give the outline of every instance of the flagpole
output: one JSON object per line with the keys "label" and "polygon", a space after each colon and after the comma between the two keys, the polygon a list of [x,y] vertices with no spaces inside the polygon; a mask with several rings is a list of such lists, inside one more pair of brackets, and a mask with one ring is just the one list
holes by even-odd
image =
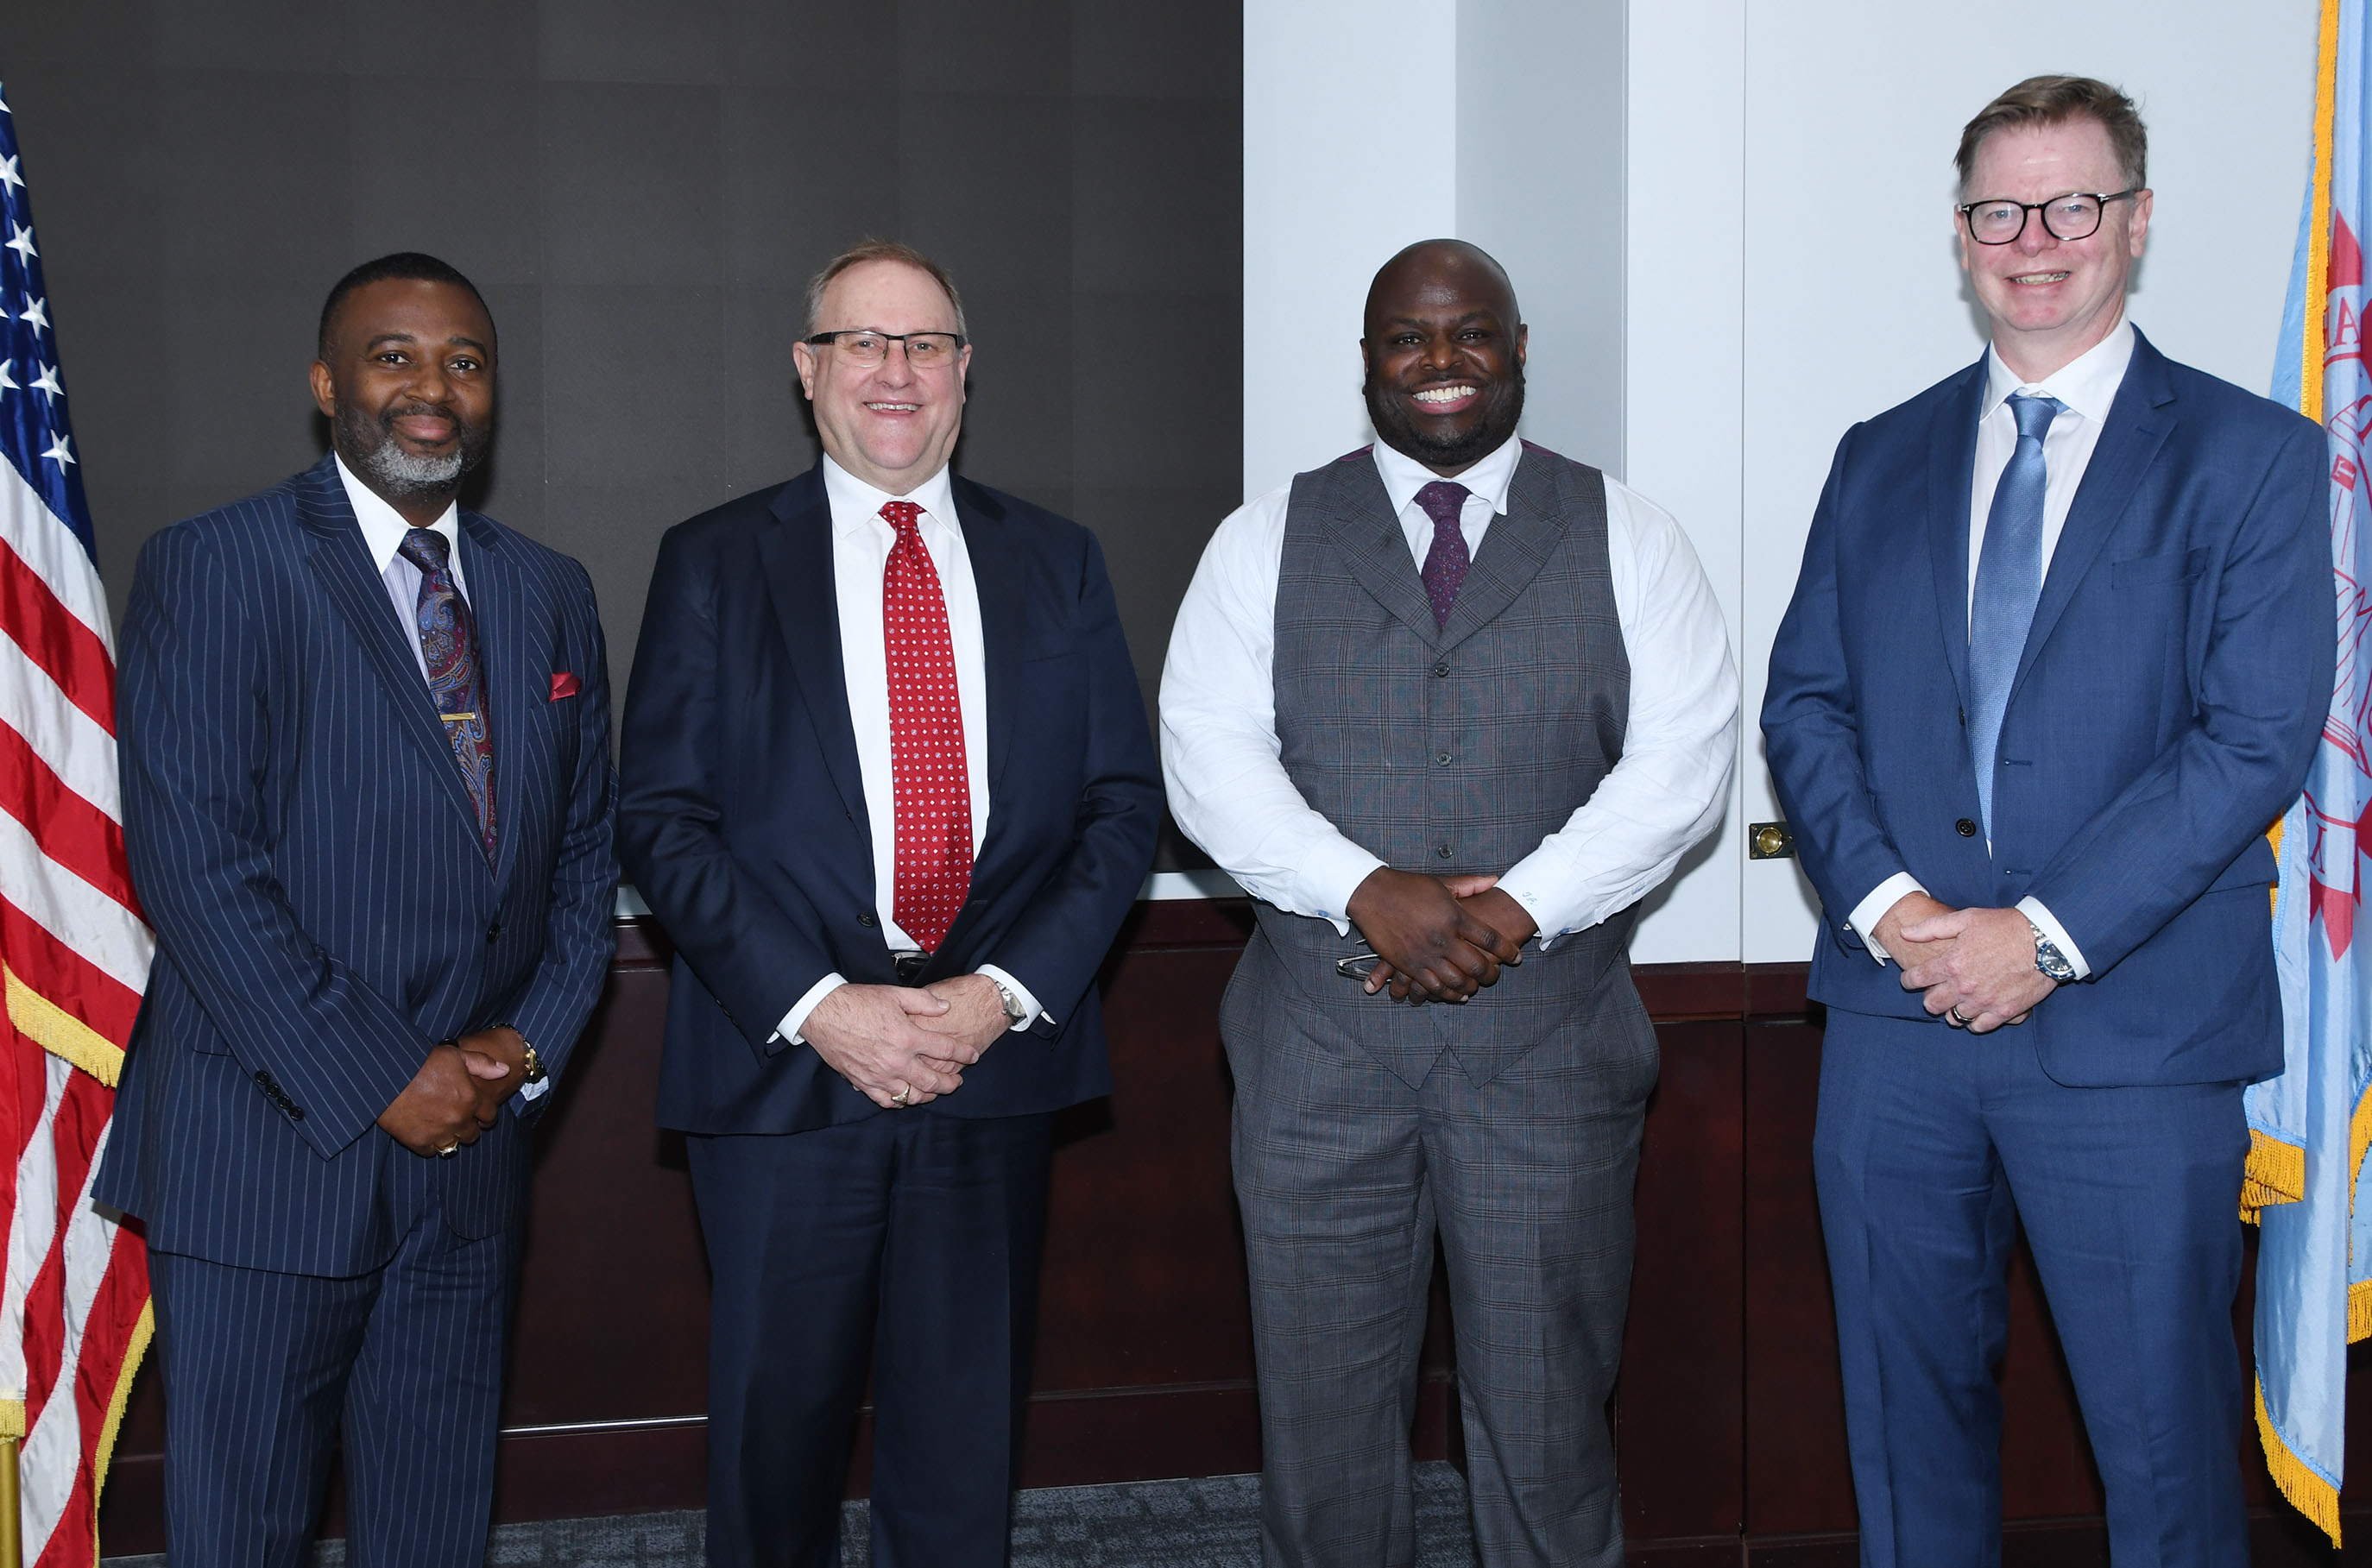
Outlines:
{"label": "flagpole", "polygon": [[20,1438],[0,1438],[0,1568],[22,1568],[21,1519],[18,1467]]}

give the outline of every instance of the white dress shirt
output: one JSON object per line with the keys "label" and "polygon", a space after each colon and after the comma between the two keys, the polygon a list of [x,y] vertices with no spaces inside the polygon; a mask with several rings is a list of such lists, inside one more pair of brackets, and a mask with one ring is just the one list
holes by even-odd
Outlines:
{"label": "white dress shirt", "polygon": [[[1669,875],[1682,853],[1719,821],[1736,751],[1739,688],[1719,606],[1688,540],[1669,514],[1610,478],[1605,483],[1611,587],[1632,677],[1622,757],[1593,795],[1527,856],[1502,873],[1499,885],[1534,918],[1544,942],[1593,925],[1633,904]],[[1169,806],[1181,829],[1250,893],[1292,912],[1329,919],[1347,935],[1350,896],[1382,862],[1306,803],[1283,767],[1274,715],[1273,654],[1275,613],[1290,484],[1242,506],[1222,523],[1205,551],[1175,622],[1158,702]],[[1470,490],[1459,520],[1471,553],[1479,554],[1494,517],[1504,513],[1522,444],[1514,438],[1454,480]],[[1414,496],[1440,476],[1378,441],[1373,458],[1420,571],[1434,528]]]}
{"label": "white dress shirt", "polygon": [[[911,501],[923,508],[916,528],[940,582],[948,627],[962,722],[975,855],[985,834],[990,807],[985,726],[986,667],[977,589],[945,466],[905,496],[894,496],[856,479],[828,456],[820,459],[832,523],[832,565],[846,693],[871,833],[879,928],[890,950],[919,950],[919,944],[894,921],[896,835],[883,578],[897,532],[880,512],[892,500]],[[798,1044],[805,1021],[823,997],[848,981],[836,971],[822,978],[786,1013],[776,1032]],[[1005,985],[1026,1010],[1016,1028],[1029,1028],[1041,1013],[1034,996],[1017,979],[994,966],[982,964],[977,971]]]}
{"label": "white dress shirt", "polygon": [[[2062,529],[2134,351],[2134,330],[2122,319],[2107,338],[2040,383],[2022,383],[1991,346],[1973,461],[1968,560],[1968,602],[1972,615],[1974,587],[1994,492],[2017,443],[2015,417],[2006,401],[2015,393],[2052,397],[2064,405],[2043,437],[2046,471],[2041,563],[2046,577]],[[1874,937],[1875,923],[1902,897],[1927,889],[1905,870],[1882,880],[1851,912],[1848,928],[1858,932],[1874,958],[1882,964],[1890,958]],[[2079,948],[2041,901],[2028,896],[2016,906],[2060,948],[2080,980],[2091,972]]]}
{"label": "white dress shirt", "polygon": [[[423,574],[399,550],[413,525],[354,475],[340,457],[332,459],[362,532],[366,547],[379,574],[425,685],[429,679],[424,653],[420,645],[417,599]],[[459,548],[457,504],[449,503],[441,516],[428,528],[447,541],[449,573],[465,603],[471,601]]]}

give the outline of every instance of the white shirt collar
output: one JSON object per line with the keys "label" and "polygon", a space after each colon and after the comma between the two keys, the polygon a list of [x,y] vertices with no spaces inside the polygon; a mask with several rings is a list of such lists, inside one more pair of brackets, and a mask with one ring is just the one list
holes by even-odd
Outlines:
{"label": "white shirt collar", "polygon": [[2134,352],[2135,333],[2129,319],[2122,319],[2104,340],[2039,383],[2024,383],[2007,367],[1990,343],[1987,351],[1987,383],[1980,412],[1981,420],[1990,416],[2013,392],[2047,394],[2087,419],[2097,423],[2106,419]]}
{"label": "white shirt collar", "polygon": [[[372,559],[374,569],[383,575],[396,557],[412,524],[353,474],[340,457],[333,456],[337,470]],[[430,528],[447,539],[449,552],[458,557],[458,504],[450,503]]]}
{"label": "white shirt collar", "polygon": [[[1489,502],[1494,515],[1504,515],[1507,509],[1507,495],[1521,451],[1521,437],[1511,436],[1507,441],[1452,481]],[[1373,447],[1374,458],[1395,516],[1403,513],[1423,487],[1443,477],[1378,439]]]}
{"label": "white shirt collar", "polygon": [[875,519],[885,528],[890,525],[878,517],[882,505],[892,500],[910,500],[951,531],[960,532],[953,505],[949,469],[944,464],[929,478],[902,497],[890,494],[854,476],[827,454],[822,459],[823,478],[836,534],[847,534]]}

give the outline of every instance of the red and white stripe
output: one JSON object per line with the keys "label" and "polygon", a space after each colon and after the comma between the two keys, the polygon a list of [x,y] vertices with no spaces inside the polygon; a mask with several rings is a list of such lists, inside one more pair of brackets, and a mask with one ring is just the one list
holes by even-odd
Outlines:
{"label": "red and white stripe", "polygon": [[0,1200],[8,1220],[0,1282],[0,1431],[22,1433],[19,1472],[24,1562],[86,1568],[97,1561],[96,1503],[125,1398],[152,1325],[142,1241],[93,1206],[88,1191],[107,1142],[114,1088],[155,946],[127,877],[116,769],[111,624],[99,575],[79,541],[11,465],[0,462],[0,979],[10,1029],[0,1040]]}

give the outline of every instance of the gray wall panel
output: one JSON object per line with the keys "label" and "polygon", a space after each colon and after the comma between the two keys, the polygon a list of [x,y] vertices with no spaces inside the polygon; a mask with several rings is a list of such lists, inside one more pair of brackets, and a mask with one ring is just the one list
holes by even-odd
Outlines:
{"label": "gray wall panel", "polygon": [[254,492],[318,457],[326,435],[303,385],[321,294],[353,262],[398,248],[432,250],[469,273],[489,296],[502,341],[500,435],[471,503],[587,561],[599,593],[622,691],[659,532],[689,514],[803,470],[816,451],[788,357],[811,271],[860,236],[902,237],[944,259],[964,290],[977,347],[960,469],[1080,518],[1103,538],[1148,701],[1174,610],[1204,539],[1237,499],[1241,451],[1241,8],[1220,0],[900,0],[895,5],[738,0],[425,0],[396,10],[294,0],[87,0],[72,6],[0,0],[6,87],[29,173],[104,572],[119,611],[141,540],[170,519]]}

